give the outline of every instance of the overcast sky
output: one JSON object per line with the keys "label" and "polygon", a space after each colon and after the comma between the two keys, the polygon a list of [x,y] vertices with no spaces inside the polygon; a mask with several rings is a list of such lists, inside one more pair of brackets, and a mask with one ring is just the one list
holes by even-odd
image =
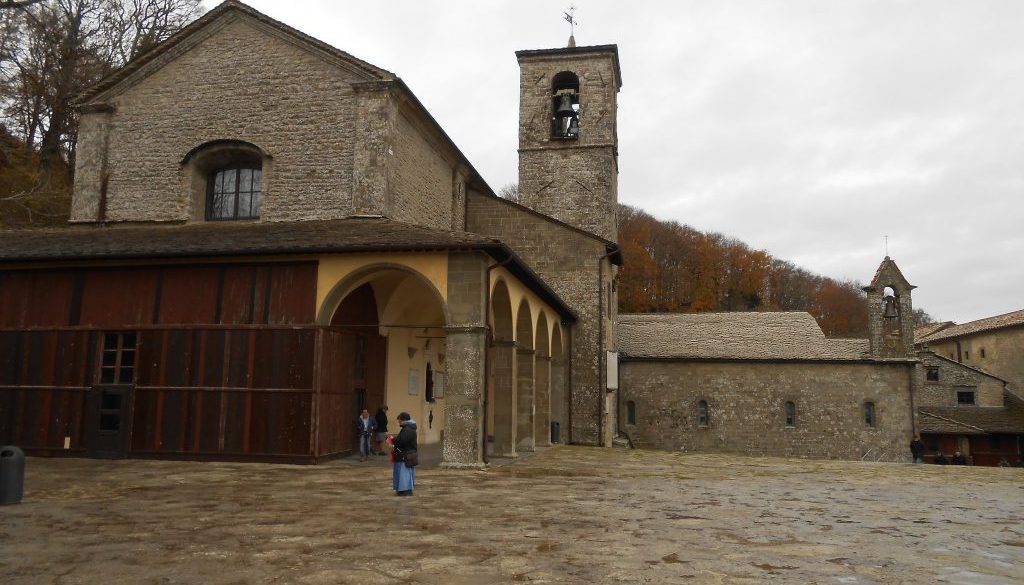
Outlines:
{"label": "overcast sky", "polygon": [[[755,0],[647,1],[577,0],[577,44],[618,44],[623,75],[619,114],[620,158],[619,200],[657,216],[728,235],[822,275],[868,281],[885,253],[884,235],[889,235],[889,253],[916,289],[913,303],[938,318],[960,322],[1024,309],[1024,0],[963,0]],[[249,0],[256,9],[402,77],[495,190],[517,179],[518,68],[513,51],[565,46],[569,26],[560,17],[569,0],[440,1]]]}

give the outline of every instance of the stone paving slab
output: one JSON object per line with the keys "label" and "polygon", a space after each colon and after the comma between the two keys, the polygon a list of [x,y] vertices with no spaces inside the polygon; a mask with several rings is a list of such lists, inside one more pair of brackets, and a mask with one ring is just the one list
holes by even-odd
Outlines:
{"label": "stone paving slab", "polygon": [[390,491],[390,471],[384,466],[335,465],[311,467],[281,465],[29,458],[25,503],[0,508],[0,584],[152,584],[157,585],[271,583],[323,584],[666,583],[952,583],[994,585],[1024,583],[1024,470],[732,457],[558,446],[520,462],[481,472],[422,468],[414,498],[395,498]]}

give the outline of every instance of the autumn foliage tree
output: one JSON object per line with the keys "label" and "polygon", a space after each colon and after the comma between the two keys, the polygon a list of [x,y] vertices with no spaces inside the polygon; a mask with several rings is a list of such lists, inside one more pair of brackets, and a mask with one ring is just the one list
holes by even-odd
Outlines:
{"label": "autumn foliage tree", "polygon": [[801,311],[807,311],[814,316],[826,335],[834,337],[867,337],[867,300],[859,284],[851,281],[840,282],[813,274],[786,261],[774,258],[763,250],[753,250],[740,241],[713,233],[705,233],[675,222],[662,222],[635,207],[619,206],[619,242],[626,260],[619,277],[619,307],[622,312]]}
{"label": "autumn foliage tree", "polygon": [[3,126],[0,170],[0,225],[35,225],[54,222],[54,214],[66,216],[72,181],[79,121],[75,100],[89,86],[176,32],[197,16],[201,6],[200,0],[41,0],[16,2],[0,2],[0,120]]}

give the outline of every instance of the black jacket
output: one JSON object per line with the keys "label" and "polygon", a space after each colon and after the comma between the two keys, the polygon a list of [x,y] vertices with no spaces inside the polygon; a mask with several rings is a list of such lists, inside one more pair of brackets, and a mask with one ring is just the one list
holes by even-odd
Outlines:
{"label": "black jacket", "polygon": [[393,445],[396,450],[396,461],[404,461],[404,455],[405,453],[417,450],[417,444],[416,423],[413,421],[408,421],[402,427],[400,433],[393,439]]}
{"label": "black jacket", "polygon": [[925,446],[923,442],[918,440],[913,440],[910,444],[910,449],[914,458],[920,458],[924,456],[925,450]]}
{"label": "black jacket", "polygon": [[386,413],[381,409],[379,409],[375,416],[376,424],[376,433],[387,433],[387,428],[388,418]]}

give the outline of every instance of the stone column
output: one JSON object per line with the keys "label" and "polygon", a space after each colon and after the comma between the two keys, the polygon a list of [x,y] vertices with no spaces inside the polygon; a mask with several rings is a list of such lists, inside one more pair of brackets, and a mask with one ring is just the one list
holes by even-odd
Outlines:
{"label": "stone column", "polygon": [[450,253],[448,261],[448,283],[446,341],[446,385],[444,398],[445,424],[441,463],[444,467],[477,468],[483,465],[483,398],[486,386],[485,376],[486,348],[486,301],[487,285],[485,281],[487,256],[478,252]]}
{"label": "stone column", "polygon": [[518,451],[533,451],[535,446],[534,431],[535,408],[534,381],[535,349],[519,348],[516,353],[517,361],[517,408],[518,420],[516,436],[516,445]]}
{"label": "stone column", "polygon": [[550,391],[551,421],[557,421],[560,425],[560,439],[561,443],[568,443],[568,401],[566,383],[566,368],[564,362],[558,362],[552,361],[550,372]]}
{"label": "stone column", "polygon": [[483,419],[482,398],[485,390],[484,369],[484,357],[486,349],[486,329],[482,327],[448,327],[446,331],[445,395],[443,399],[445,411],[445,423],[442,459],[444,467],[479,467],[483,464],[482,451],[482,429]]}
{"label": "stone column", "polygon": [[535,360],[535,412],[534,437],[536,446],[550,446],[551,396],[550,392],[551,370],[551,357],[537,356]]}
{"label": "stone column", "polygon": [[492,359],[490,366],[492,370],[494,426],[492,433],[494,437],[493,450],[494,457],[516,457],[517,401],[516,368],[516,341],[496,341],[492,343]]}

